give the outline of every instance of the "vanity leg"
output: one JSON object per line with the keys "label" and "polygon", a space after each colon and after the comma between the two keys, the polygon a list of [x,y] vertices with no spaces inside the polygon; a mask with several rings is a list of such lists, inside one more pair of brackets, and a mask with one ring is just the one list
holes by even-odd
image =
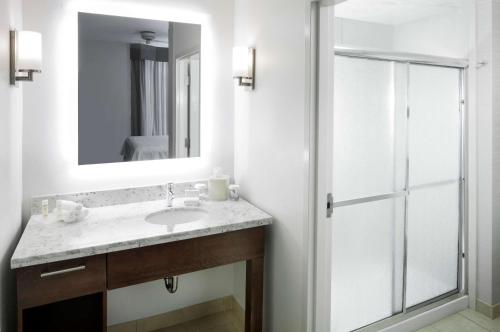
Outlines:
{"label": "vanity leg", "polygon": [[17,331],[19,332],[23,332],[23,309],[19,306],[18,305],[17,316]]}
{"label": "vanity leg", "polygon": [[102,331],[105,332],[107,331],[107,292],[106,290],[102,292],[102,297],[101,306],[102,304],[101,312],[102,318],[101,316],[102,322]]}
{"label": "vanity leg", "polygon": [[245,332],[262,332],[263,301],[263,283],[264,261],[264,257],[259,257],[246,261],[246,297],[245,320]]}

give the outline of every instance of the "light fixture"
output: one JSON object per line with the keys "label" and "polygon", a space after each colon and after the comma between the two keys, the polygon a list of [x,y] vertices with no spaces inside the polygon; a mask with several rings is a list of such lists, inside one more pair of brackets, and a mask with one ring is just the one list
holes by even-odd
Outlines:
{"label": "light fixture", "polygon": [[33,73],[41,73],[42,57],[42,38],[40,32],[28,31],[10,31],[10,81],[11,85],[15,85],[17,81],[33,81]]}
{"label": "light fixture", "polygon": [[255,48],[243,47],[235,47],[233,50],[233,77],[238,80],[239,86],[243,86],[249,89],[254,89],[255,83]]}

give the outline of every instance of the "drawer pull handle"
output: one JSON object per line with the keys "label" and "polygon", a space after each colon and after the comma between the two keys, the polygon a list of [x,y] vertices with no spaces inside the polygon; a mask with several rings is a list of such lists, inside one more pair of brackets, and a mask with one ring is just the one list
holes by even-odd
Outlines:
{"label": "drawer pull handle", "polygon": [[40,277],[43,278],[64,274],[72,272],[81,271],[86,269],[86,266],[84,265],[80,266],[79,266],[71,268],[60,270],[50,272],[42,273],[41,273]]}

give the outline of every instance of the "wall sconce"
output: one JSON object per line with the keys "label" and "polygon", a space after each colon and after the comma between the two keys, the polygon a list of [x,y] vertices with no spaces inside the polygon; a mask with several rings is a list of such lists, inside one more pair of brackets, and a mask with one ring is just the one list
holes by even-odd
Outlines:
{"label": "wall sconce", "polygon": [[255,86],[255,48],[241,47],[235,47],[233,50],[233,77],[238,80],[239,86],[243,86],[249,89],[253,90]]}
{"label": "wall sconce", "polygon": [[41,73],[42,57],[42,38],[40,33],[32,31],[10,31],[10,81],[11,85],[15,85],[17,81],[33,81],[33,73]]}

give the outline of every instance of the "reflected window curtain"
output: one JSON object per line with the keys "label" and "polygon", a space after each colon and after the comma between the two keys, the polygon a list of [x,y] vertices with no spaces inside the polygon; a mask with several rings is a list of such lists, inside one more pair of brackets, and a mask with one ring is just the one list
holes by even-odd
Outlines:
{"label": "reflected window curtain", "polygon": [[133,44],[131,50],[132,72],[132,78],[131,82],[132,94],[132,136],[167,136],[167,115],[168,103],[167,99],[168,91],[168,62],[162,61],[167,59],[157,56],[155,51],[154,55],[149,54],[145,54],[144,49],[149,50],[157,49],[155,47],[146,45],[139,45],[141,50],[140,54],[134,53]]}

